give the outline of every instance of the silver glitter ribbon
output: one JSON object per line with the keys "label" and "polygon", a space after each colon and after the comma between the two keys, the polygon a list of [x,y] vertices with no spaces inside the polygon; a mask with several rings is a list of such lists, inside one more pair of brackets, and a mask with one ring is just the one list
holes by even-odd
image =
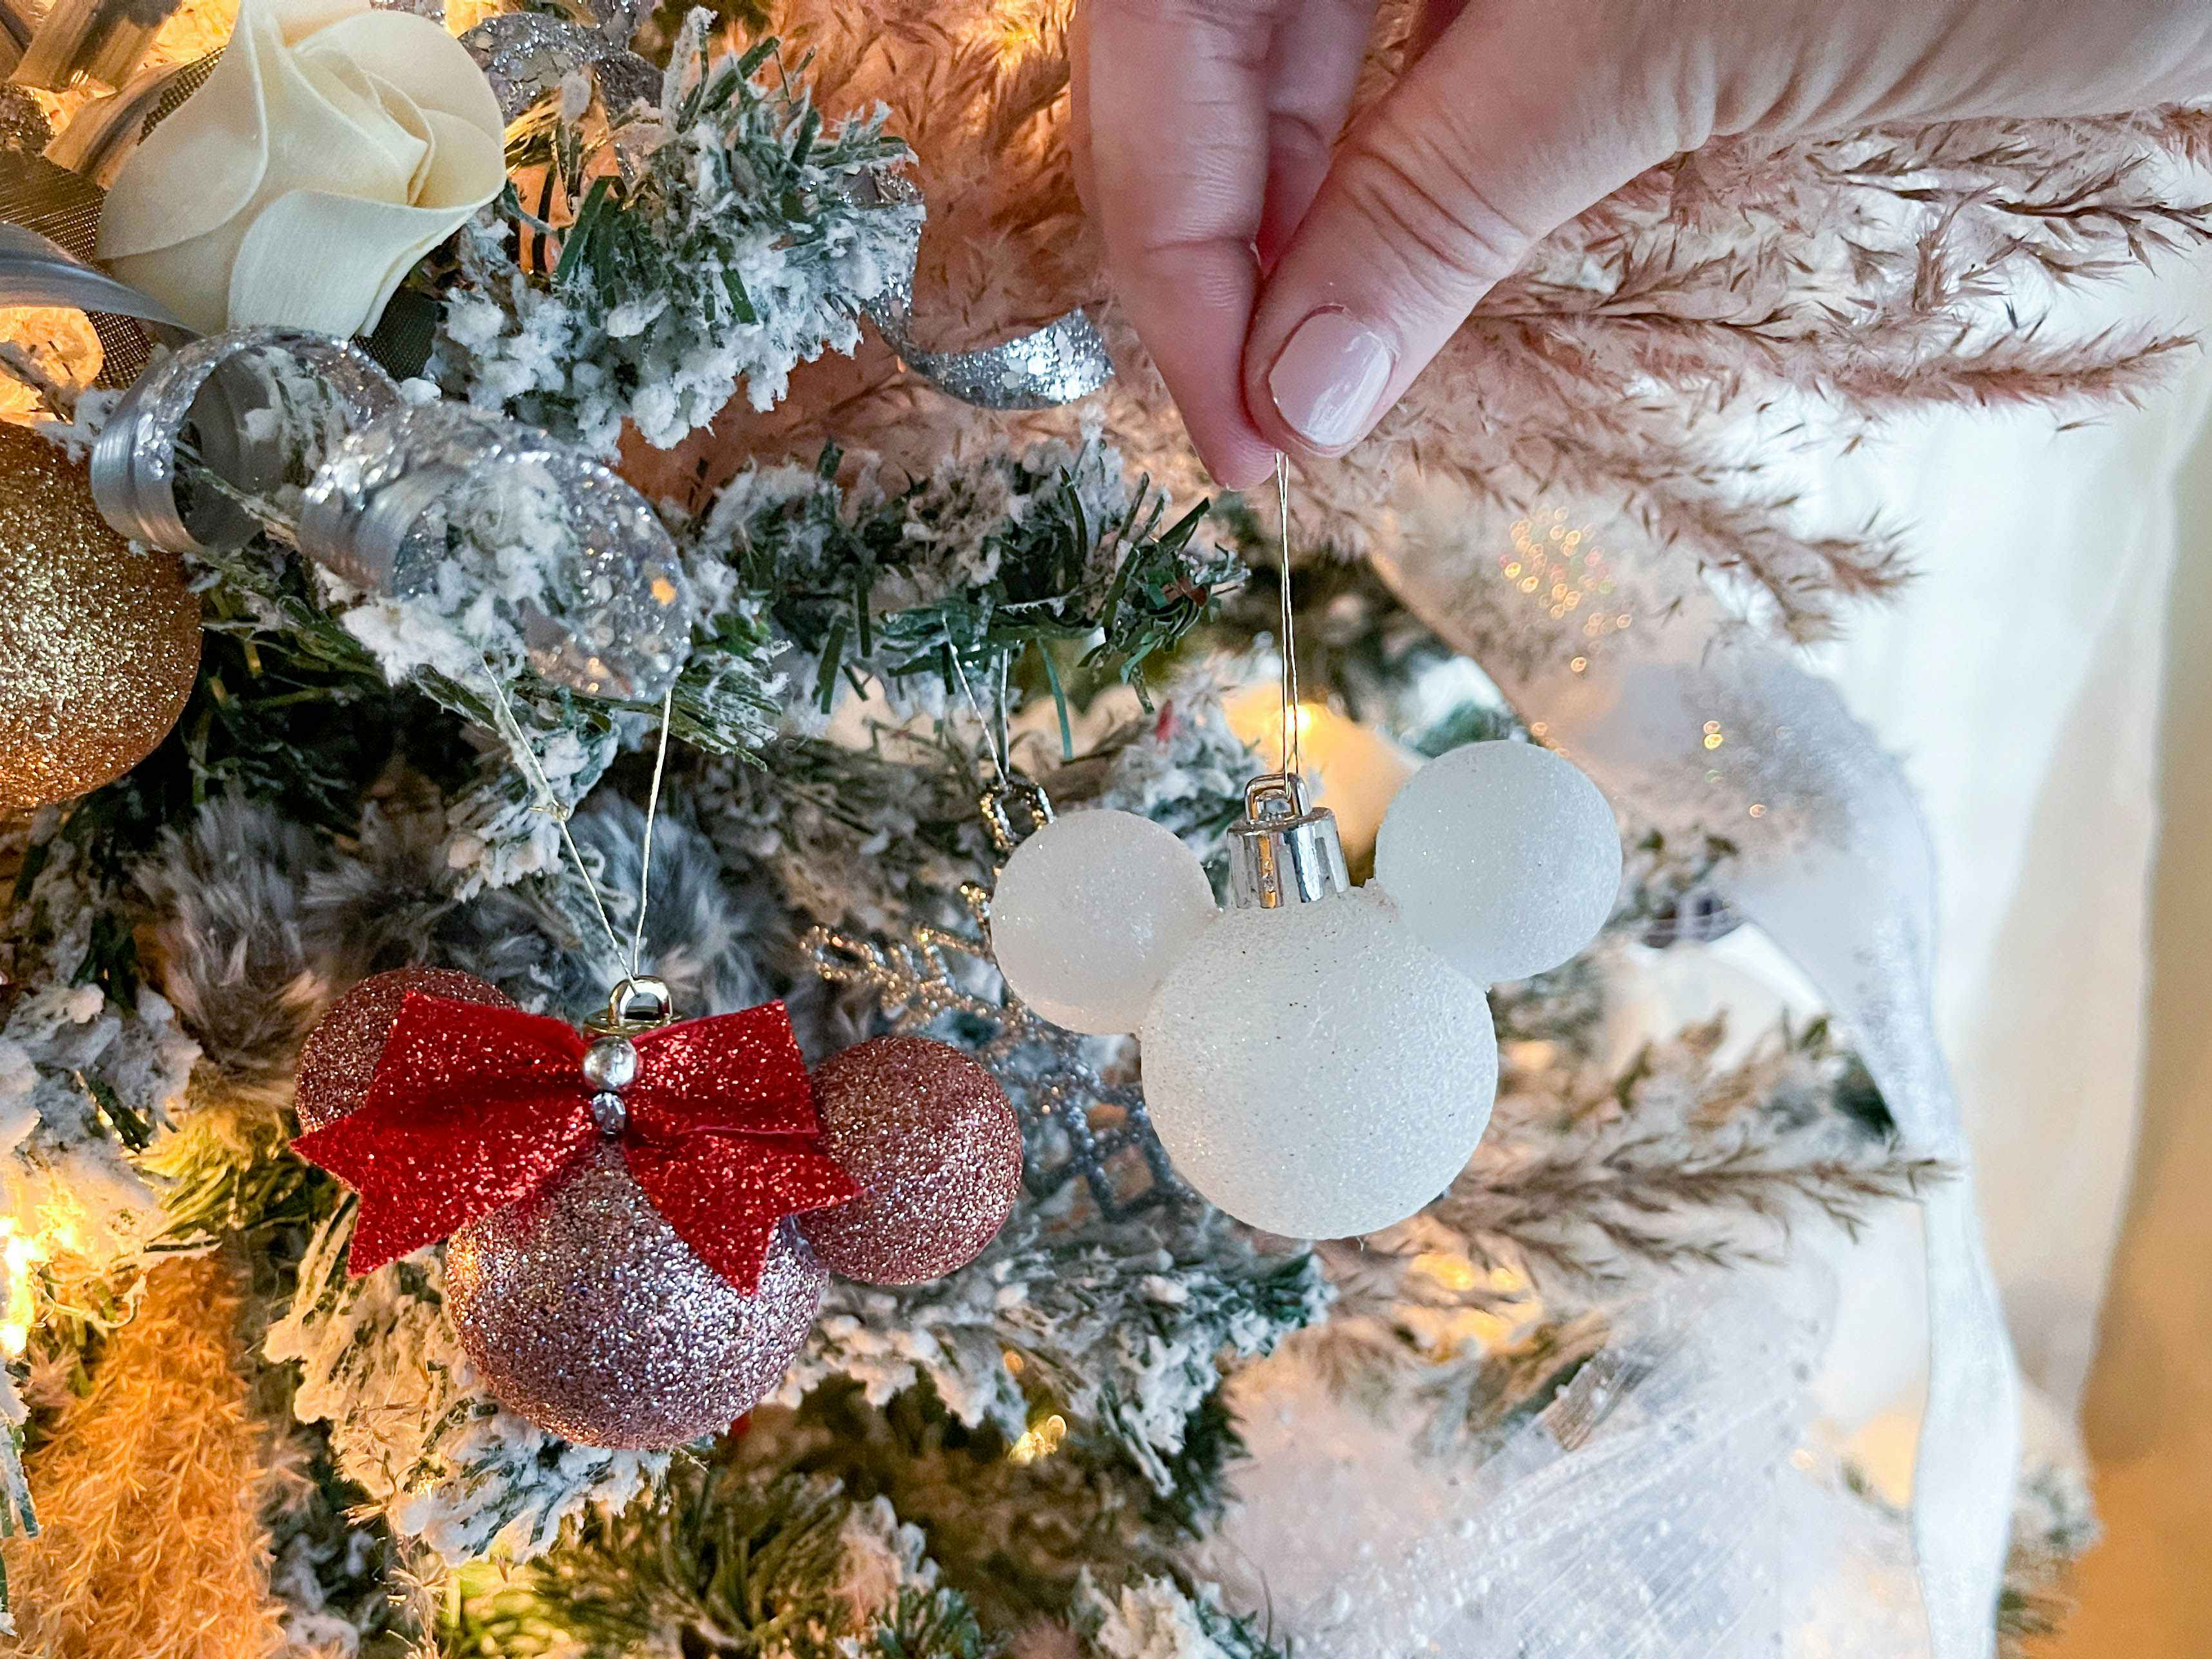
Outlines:
{"label": "silver glitter ribbon", "polygon": [[501,546],[522,541],[554,568],[538,593],[495,599],[514,626],[531,665],[545,679],[592,697],[659,699],[685,661],[698,605],[672,538],[644,497],[611,471],[539,431],[447,404],[407,407],[391,376],[354,344],[296,330],[237,331],[192,342],[138,380],[112,414],[93,450],[89,488],[102,516],[122,535],[180,553],[234,550],[264,532],[277,535],[356,588],[392,599],[428,601],[447,616],[465,611],[501,580]]}
{"label": "silver glitter ribbon", "polygon": [[[396,383],[356,347],[322,336],[287,329],[240,331],[198,340],[169,356],[137,381],[113,410],[92,452],[89,483],[94,502],[109,524],[124,536],[173,551],[200,553],[242,546],[263,528],[246,501],[268,501],[305,481],[319,448],[400,405]],[[193,485],[185,452],[216,483]]]}
{"label": "silver glitter ribbon", "polygon": [[402,599],[431,599],[449,613],[464,608],[499,580],[502,543],[524,538],[557,568],[535,595],[502,601],[512,611],[532,665],[543,678],[592,696],[657,700],[672,684],[686,658],[698,605],[672,538],[644,497],[610,470],[536,429],[453,404],[434,404],[379,417],[341,441],[307,489],[297,536],[301,550],[359,588]]}
{"label": "silver glitter ribbon", "polygon": [[[1847,1028],[1909,1146],[1951,1162],[1957,1172],[1923,1198],[1930,1326],[1929,1384],[1914,1483],[1912,1528],[1935,1659],[1984,1659],[1990,1651],[2008,1539],[2019,1434],[2019,1386],[1978,1220],[1960,1107],[1932,1023],[1935,887],[1932,854],[1917,805],[1899,765],[1826,683],[1727,612],[1688,561],[1641,547],[1627,525],[1586,526],[1556,507],[1504,528],[1476,502],[1442,488],[1399,515],[1400,540],[1376,562],[1387,582],[1416,615],[1481,665],[1541,737],[1579,763],[1632,819],[1692,842],[1715,830],[1738,848],[1714,871],[1709,886],[1729,909],[1760,928],[1802,967]],[[1617,530],[1637,558],[1610,559],[1597,538]]]}
{"label": "silver glitter ribbon", "polygon": [[461,42],[484,71],[509,122],[556,90],[570,74],[585,68],[593,72],[607,104],[620,108],[641,100],[657,105],[662,93],[663,72],[628,46],[629,33],[635,25],[635,15],[617,11],[598,29],[537,13],[505,13],[485,19],[461,35]]}
{"label": "silver glitter ribbon", "polygon": [[[911,246],[904,250],[881,295],[863,307],[867,317],[908,368],[948,395],[978,408],[1003,410],[1044,409],[1072,403],[1098,391],[1113,375],[1111,359],[1095,325],[1079,307],[1033,331],[988,348],[962,352],[936,352],[917,344],[911,331],[915,272],[919,256],[921,228],[917,222]],[[909,181],[892,173],[870,173],[852,195],[863,206],[902,204],[916,200],[919,193]]]}

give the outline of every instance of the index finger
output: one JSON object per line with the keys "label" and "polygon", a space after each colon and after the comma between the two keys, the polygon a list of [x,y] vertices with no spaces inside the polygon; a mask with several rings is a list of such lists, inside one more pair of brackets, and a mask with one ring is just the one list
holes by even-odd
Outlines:
{"label": "index finger", "polygon": [[1266,76],[1279,0],[1093,0],[1084,9],[1074,88],[1090,149],[1088,174],[1115,289],[1183,416],[1194,442],[1215,477],[1229,487],[1250,487],[1271,470],[1276,453],[1245,410],[1241,368],[1243,347],[1255,309],[1258,276],[1253,246],[1264,210],[1269,169]]}

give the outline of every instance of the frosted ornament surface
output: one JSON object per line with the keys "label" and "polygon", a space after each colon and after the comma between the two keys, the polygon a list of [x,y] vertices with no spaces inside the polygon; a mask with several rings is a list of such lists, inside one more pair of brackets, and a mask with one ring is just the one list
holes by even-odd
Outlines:
{"label": "frosted ornament surface", "polygon": [[1336,1237],[1376,1231],[1410,1217],[1438,1195],[1466,1164],[1489,1120],[1496,1090],[1497,1050],[1486,998],[1419,939],[1389,897],[1370,887],[1281,909],[1233,909],[1222,914],[1166,975],[1142,1030],[1144,1082],[1152,1122],[1181,1176],[1212,1202],[1247,1224],[1291,1237]]}
{"label": "frosted ornament surface", "polygon": [[1063,815],[1018,846],[1000,874],[990,910],[993,952],[1010,988],[1040,1015],[1072,1030],[1103,1036],[1135,1030],[1165,973],[1218,912],[1200,860],[1171,832],[1142,816],[1115,811],[1088,811]]}
{"label": "frosted ornament surface", "polygon": [[1495,741],[1467,744],[1428,763],[1404,787],[1385,815],[1376,842],[1374,880],[1396,900],[1419,935],[1463,974],[1482,985],[1525,978],[1561,964],[1587,945],[1603,925],[1618,896],[1623,866],[1619,832],[1610,805],[1595,784],[1572,763],[1533,744]]}

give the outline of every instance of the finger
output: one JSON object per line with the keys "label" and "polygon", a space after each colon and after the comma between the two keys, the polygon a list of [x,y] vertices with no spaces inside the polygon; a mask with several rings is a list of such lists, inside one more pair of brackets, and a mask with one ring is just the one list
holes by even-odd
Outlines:
{"label": "finger", "polygon": [[[1269,278],[1244,355],[1246,400],[1267,440],[1306,456],[1339,454],[1372,428],[1492,284],[1511,271],[1534,242],[1678,149],[1680,112],[1664,107],[1666,82],[1645,53],[1617,40],[1595,7],[1541,0],[1475,0],[1345,139],[1320,193]],[[1547,72],[1561,63],[1575,65],[1571,76]]]}
{"label": "finger", "polygon": [[1278,0],[1091,0],[1083,74],[1091,186],[1115,288],[1182,412],[1193,441],[1217,479],[1235,488],[1255,484],[1273,468],[1275,453],[1245,409],[1240,365],[1258,288],[1253,251],[1267,192],[1268,131],[1265,79]]}
{"label": "finger", "polygon": [[1422,0],[1408,43],[1407,62],[1418,61],[1439,40],[1466,9],[1468,0]]}
{"label": "finger", "polygon": [[1072,16],[1068,39],[1070,69],[1070,148],[1075,187],[1087,216],[1096,222],[1098,217],[1097,187],[1091,157],[1088,65],[1091,7],[1078,3]]}
{"label": "finger", "polygon": [[1272,268],[1319,191],[1352,104],[1376,11],[1376,0],[1309,0],[1277,22],[1267,65],[1268,175],[1257,249],[1262,270]]}

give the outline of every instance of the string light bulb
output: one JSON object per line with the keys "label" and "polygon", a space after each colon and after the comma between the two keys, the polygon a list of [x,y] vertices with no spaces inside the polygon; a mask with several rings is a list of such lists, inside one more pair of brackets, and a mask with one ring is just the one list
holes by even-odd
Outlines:
{"label": "string light bulb", "polygon": [[0,1269],[5,1274],[5,1302],[0,1308],[0,1354],[11,1360],[21,1357],[27,1346],[30,1330],[36,1318],[34,1268],[50,1255],[46,1246],[39,1237],[21,1232],[15,1218],[0,1218]]}

